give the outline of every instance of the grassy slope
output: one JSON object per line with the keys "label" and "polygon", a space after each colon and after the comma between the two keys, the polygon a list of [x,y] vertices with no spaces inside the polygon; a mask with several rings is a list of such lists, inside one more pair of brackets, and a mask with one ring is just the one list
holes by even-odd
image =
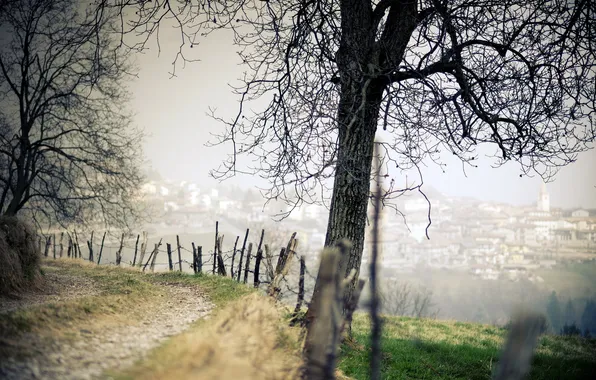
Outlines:
{"label": "grassy slope", "polygon": [[[145,274],[120,268],[97,266],[74,260],[48,260],[43,267],[47,271],[64,271],[70,274],[92,278],[101,291],[98,295],[50,304],[35,306],[27,310],[0,316],[0,336],[8,336],[24,331],[67,335],[69,331],[90,323],[121,323],[129,318],[141,315],[162,299],[161,283],[178,283],[200,287],[215,305],[215,316],[207,321],[199,321],[187,332],[171,339],[151,353],[148,358],[122,374],[113,374],[118,378],[164,378],[163,374],[182,368],[187,372],[176,374],[176,378],[195,377],[197,368],[192,363],[202,351],[197,351],[198,343],[206,340],[227,342],[233,340],[226,337],[228,321],[238,323],[234,315],[250,315],[245,320],[255,329],[275,339],[264,340],[267,349],[276,350],[279,367],[285,371],[280,378],[289,375],[288,369],[298,362],[298,342],[295,330],[285,328],[285,320],[261,299],[255,297],[252,290],[231,280],[211,275],[195,276],[176,273]],[[393,379],[488,379],[497,361],[505,331],[490,326],[456,322],[389,317],[384,326],[383,357],[383,377]],[[596,370],[596,341],[552,336],[544,336],[541,340],[530,379],[589,379]],[[356,314],[353,327],[355,342],[343,346],[339,366],[343,373],[356,379],[368,379],[368,317],[363,314]],[[240,336],[240,346],[252,339],[236,327],[232,336]],[[252,316],[260,314],[269,318],[267,324],[259,324]],[[225,350],[238,349],[237,345],[219,347]],[[263,308],[251,309],[255,303],[263,304]],[[255,346],[253,352],[264,348]]]}
{"label": "grassy slope", "polygon": [[[383,350],[383,378],[394,379],[489,379],[498,359],[499,353],[506,331],[490,326],[477,324],[398,317],[388,317],[384,323]],[[596,373],[596,340],[586,340],[581,338],[553,336],[546,335],[541,338],[534,361],[530,379],[592,379]],[[355,341],[343,346],[339,367],[345,374],[356,379],[368,379],[368,366],[369,324],[367,315],[360,314],[355,317],[353,328]]]}

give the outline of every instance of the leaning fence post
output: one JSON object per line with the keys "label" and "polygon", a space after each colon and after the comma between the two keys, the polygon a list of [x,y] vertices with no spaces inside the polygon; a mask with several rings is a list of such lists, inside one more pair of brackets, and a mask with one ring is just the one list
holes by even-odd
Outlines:
{"label": "leaning fence post", "polygon": [[141,243],[141,250],[139,259],[138,263],[139,267],[141,267],[145,256],[148,242],[148,233],[145,231],[142,232],[143,238],[143,239]]}
{"label": "leaning fence post", "polygon": [[282,279],[286,276],[289,270],[289,265],[293,257],[295,256],[296,248],[298,242],[295,238],[296,233],[294,233],[291,238],[286,249],[282,248],[280,254],[275,273],[275,276],[269,285],[268,294],[274,298],[279,299],[281,295],[281,283]]}
{"label": "leaning fence post", "polygon": [[179,267],[179,271],[182,272],[182,267],[181,252],[181,248],[180,244],[179,237],[180,236],[176,235],[177,247],[178,259]]}
{"label": "leaning fence post", "polygon": [[231,278],[234,278],[234,265],[235,257],[237,249],[237,245],[239,238],[239,236],[237,236],[234,246],[232,256],[231,266],[230,270],[231,274]]}
{"label": "leaning fence post", "polygon": [[90,262],[94,262],[93,253],[93,251],[92,242],[88,240],[87,243],[87,244],[89,251],[89,255],[88,259]]}
{"label": "leaning fence post", "polygon": [[251,255],[252,247],[253,246],[250,242],[248,248],[247,252],[245,268],[244,275],[244,284],[246,284],[248,279],[249,268]]}
{"label": "leaning fence post", "polygon": [[169,266],[169,270],[171,271],[173,270],[172,255],[171,257],[172,252],[171,251],[171,247],[170,243],[167,243],[166,246],[167,250],[168,262]]}
{"label": "leaning fence post", "polygon": [[133,259],[132,266],[134,267],[136,263],[137,254],[138,250],[138,246],[140,235],[138,234],[136,239],[135,248]]}
{"label": "leaning fence post", "polygon": [[156,245],[155,250],[155,254],[154,254],[151,262],[150,269],[153,273],[154,272],[155,264],[157,256],[157,255],[159,252],[159,247],[160,246]]}
{"label": "leaning fence post", "polygon": [[121,236],[120,245],[118,250],[116,254],[116,265],[119,266],[121,262],[122,257],[123,243],[125,235],[124,231]]}
{"label": "leaning fence post", "polygon": [[89,250],[89,255],[88,259],[90,262],[94,262],[93,253],[93,239],[94,233],[92,230],[90,239],[87,243]]}
{"label": "leaning fence post", "polygon": [[260,284],[259,277],[260,265],[262,258],[263,254],[262,250],[258,250],[257,253],[255,264],[254,275],[254,288],[258,288]]}
{"label": "leaning fence post", "polygon": [[[161,245],[162,241],[162,239],[161,238],[158,244],[155,244],[155,247],[153,251],[151,252],[149,257],[147,261],[143,267],[142,271],[144,272],[152,259],[153,257],[157,255],[158,250]],[[152,266],[154,263],[154,259],[152,262]]]}
{"label": "leaning fence post", "polygon": [[244,253],[246,246],[247,241],[249,233],[249,229],[247,229],[246,232],[242,248],[240,252],[240,256],[238,268],[237,278],[237,282],[240,282],[240,278],[242,270],[242,265]]}
{"label": "leaning fence post", "polygon": [[104,244],[105,239],[107,231],[104,231],[104,233],[102,239],[99,253],[98,258],[98,260],[97,264],[99,265],[101,260]]}

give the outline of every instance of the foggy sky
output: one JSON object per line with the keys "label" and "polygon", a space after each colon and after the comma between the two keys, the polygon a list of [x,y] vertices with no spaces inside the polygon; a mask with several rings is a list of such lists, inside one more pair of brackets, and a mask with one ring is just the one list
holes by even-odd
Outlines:
{"label": "foggy sky", "polygon": [[[231,151],[229,146],[208,148],[203,145],[209,140],[214,141],[210,133],[221,131],[224,127],[206,115],[210,107],[216,107],[220,116],[233,116],[237,110],[238,99],[227,84],[236,84],[243,71],[229,36],[223,35],[203,40],[199,46],[185,51],[189,58],[199,58],[200,62],[189,63],[184,67],[180,62],[176,68],[176,77],[171,78],[172,64],[179,47],[179,36],[175,30],[168,32],[164,30],[161,35],[161,52],[159,56],[155,43],[146,54],[135,57],[140,71],[139,78],[129,87],[134,95],[132,106],[136,113],[135,122],[148,133],[144,147],[149,166],[166,178],[176,181],[188,180],[210,187],[219,182],[209,177],[208,172],[218,166]],[[521,172],[517,163],[510,163],[497,169],[491,168],[492,161],[479,155],[478,168],[466,168],[464,175],[461,162],[446,154],[444,161],[448,166],[445,174],[435,164],[422,168],[425,184],[447,195],[473,197],[483,200],[517,204],[530,204],[535,202],[542,179],[536,175],[532,178],[518,176]],[[579,155],[576,162],[560,170],[553,181],[547,185],[553,207],[575,208],[579,207],[596,208],[596,149]],[[260,183],[255,179],[245,175],[222,183],[252,186]]]}

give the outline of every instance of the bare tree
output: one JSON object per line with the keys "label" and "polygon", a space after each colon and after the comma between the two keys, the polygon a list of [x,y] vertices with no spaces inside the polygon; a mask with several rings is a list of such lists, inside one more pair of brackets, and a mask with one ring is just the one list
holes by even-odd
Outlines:
{"label": "bare tree", "polygon": [[[147,39],[158,32],[161,21],[169,17],[180,30],[181,42],[177,59],[183,58],[202,36],[220,29],[231,29],[247,71],[237,92],[241,101],[237,114],[230,119],[219,118],[228,127],[217,142],[231,146],[231,157],[214,175],[222,179],[242,171],[261,175],[271,181],[266,196],[286,200],[295,206],[324,198],[333,179],[326,245],[331,246],[344,237],[354,242],[351,251],[340,260],[346,274],[360,269],[371,180],[371,164],[375,134],[384,138],[384,169],[415,167],[425,158],[436,159],[445,151],[472,165],[477,144],[493,146],[496,166],[516,160],[524,173],[536,172],[547,179],[592,143],[595,135],[595,3],[591,1],[507,0],[503,1],[389,0],[213,1],[199,0],[180,2],[157,0],[151,2],[131,0],[125,3],[136,11],[131,19],[123,10],[124,30],[143,35],[146,39],[131,47],[142,47]],[[396,197],[406,190],[420,190],[423,180],[399,189],[393,181],[384,198]],[[256,166],[246,169],[241,157],[249,157]],[[357,276],[344,294],[350,300]],[[314,318],[316,311],[311,307],[308,318]]]}
{"label": "bare tree", "polygon": [[383,291],[381,294],[382,300],[382,311],[392,315],[407,316],[411,316],[419,318],[428,317],[436,317],[438,310],[433,310],[435,304],[432,300],[432,291],[422,286],[415,288],[409,283],[396,280],[391,280],[384,282]]}
{"label": "bare tree", "polygon": [[383,312],[393,315],[407,315],[411,307],[412,301],[411,299],[412,287],[409,283],[400,283],[397,281],[388,281],[384,284],[381,296],[383,301],[382,304],[382,308]]}
{"label": "bare tree", "polygon": [[125,85],[131,67],[119,50],[119,37],[113,24],[119,20],[111,10],[84,5],[75,0],[23,0],[8,2],[0,9],[0,103],[0,214],[9,215],[28,213],[39,223],[94,223],[102,221],[115,225],[125,225],[139,215],[136,198],[141,178],[139,173],[141,133],[131,127],[131,114],[125,109],[129,97]]}

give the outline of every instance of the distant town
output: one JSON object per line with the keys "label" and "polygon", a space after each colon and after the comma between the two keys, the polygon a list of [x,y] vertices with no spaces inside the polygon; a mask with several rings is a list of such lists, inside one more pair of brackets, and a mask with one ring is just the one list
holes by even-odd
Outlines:
{"label": "distant town", "polygon": [[[390,277],[422,267],[471,273],[486,280],[509,279],[513,281],[523,278],[538,282],[542,280],[532,272],[538,268],[550,268],[560,263],[596,260],[596,209],[562,209],[551,206],[547,186],[536,189],[536,204],[521,207],[507,204],[481,201],[475,199],[444,196],[431,189],[426,193],[431,203],[430,220],[428,203],[423,196],[407,195],[397,199],[394,208],[387,208],[382,215],[382,259],[384,276]],[[288,234],[295,231],[300,241],[301,253],[313,257],[323,247],[329,210],[320,205],[305,205],[292,211],[280,225],[274,222],[270,212],[263,211],[265,201],[256,191],[233,187],[206,190],[193,183],[152,180],[143,185],[142,192],[145,198],[159,214],[158,221],[149,227],[159,233],[168,230],[204,233],[214,230],[214,221],[218,220],[241,235],[246,226],[258,225],[267,230],[287,230]],[[281,202],[268,203],[268,210],[282,213],[288,211],[287,206]],[[370,247],[365,248],[365,261]]]}

